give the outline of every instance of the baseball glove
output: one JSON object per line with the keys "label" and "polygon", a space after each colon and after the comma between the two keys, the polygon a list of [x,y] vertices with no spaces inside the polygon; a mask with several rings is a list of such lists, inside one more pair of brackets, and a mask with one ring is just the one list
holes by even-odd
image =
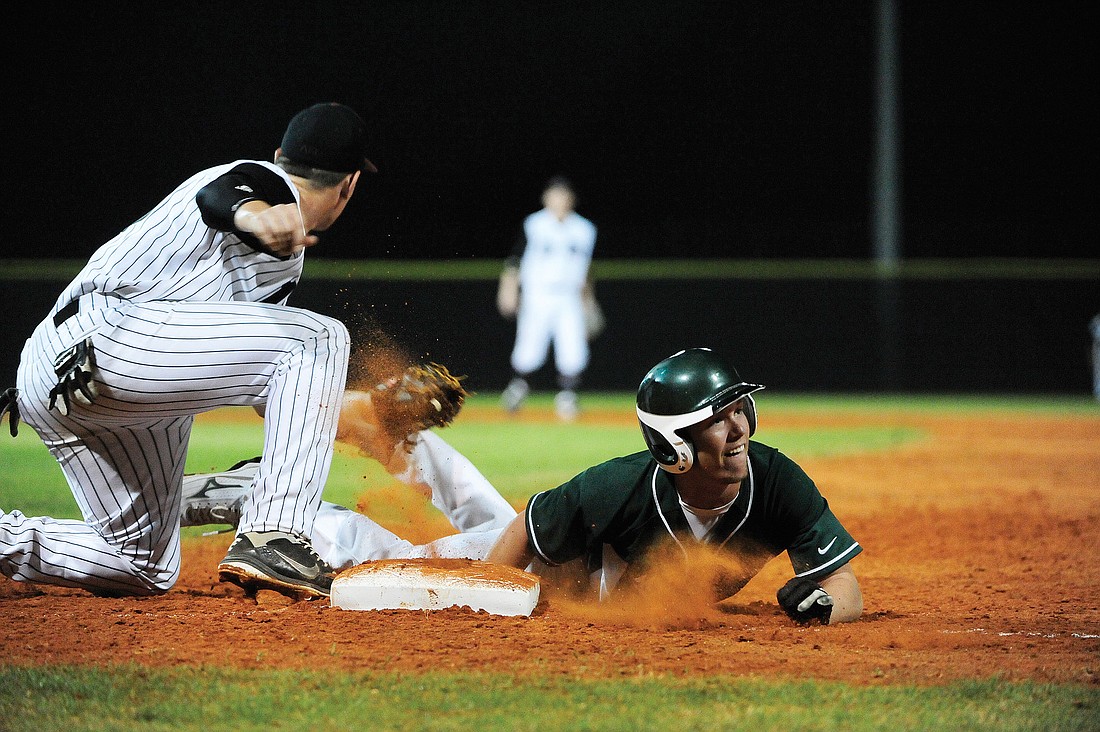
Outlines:
{"label": "baseball glove", "polygon": [[468,393],[461,383],[465,377],[457,377],[451,374],[446,367],[436,363],[408,366],[399,378],[391,378],[376,385],[373,389],[371,399],[380,428],[390,435],[399,439],[416,432],[434,427],[444,427],[450,424],[458,414]]}

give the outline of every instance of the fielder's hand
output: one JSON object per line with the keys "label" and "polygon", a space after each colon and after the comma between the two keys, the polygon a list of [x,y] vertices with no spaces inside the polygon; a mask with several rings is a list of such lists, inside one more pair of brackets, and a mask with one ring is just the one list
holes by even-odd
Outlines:
{"label": "fielder's hand", "polygon": [[259,201],[251,201],[242,205],[234,214],[234,224],[241,231],[250,233],[273,253],[278,256],[290,256],[318,243],[318,237],[308,233],[305,229],[300,210],[296,204],[283,204],[271,206]]}
{"label": "fielder's hand", "polygon": [[812,580],[803,578],[793,578],[784,585],[777,593],[777,600],[781,607],[791,618],[800,623],[807,624],[817,621],[827,625],[830,619],[834,602],[832,597],[817,583]]}

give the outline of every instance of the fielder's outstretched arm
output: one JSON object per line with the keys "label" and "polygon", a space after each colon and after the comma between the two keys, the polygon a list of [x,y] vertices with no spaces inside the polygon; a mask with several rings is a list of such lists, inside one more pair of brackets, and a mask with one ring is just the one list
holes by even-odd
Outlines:
{"label": "fielder's outstretched arm", "polygon": [[528,537],[526,529],[526,509],[515,517],[504,530],[487,555],[486,561],[514,567],[525,570],[535,558],[529,548]]}
{"label": "fielder's outstretched arm", "polygon": [[863,601],[861,589],[850,564],[846,564],[821,580],[819,584],[833,599],[833,607],[829,622],[829,625],[857,620],[863,611]]}

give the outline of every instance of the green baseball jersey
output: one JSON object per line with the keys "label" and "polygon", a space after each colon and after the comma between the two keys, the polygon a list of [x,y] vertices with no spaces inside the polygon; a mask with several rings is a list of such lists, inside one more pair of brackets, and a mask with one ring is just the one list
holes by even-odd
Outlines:
{"label": "green baseball jersey", "polygon": [[[590,572],[600,569],[605,547],[609,547],[637,573],[648,551],[669,540],[680,546],[697,541],[682,510],[671,473],[662,470],[646,450],[594,466],[554,489],[538,493],[527,503],[526,518],[529,547],[546,564],[557,565],[585,556]],[[769,560],[786,550],[796,575],[818,580],[842,566],[863,550],[835,516],[812,480],[796,463],[776,449],[750,440],[748,475],[731,507],[703,537],[702,541],[738,555],[745,576],[735,579],[730,594],[748,581]]]}

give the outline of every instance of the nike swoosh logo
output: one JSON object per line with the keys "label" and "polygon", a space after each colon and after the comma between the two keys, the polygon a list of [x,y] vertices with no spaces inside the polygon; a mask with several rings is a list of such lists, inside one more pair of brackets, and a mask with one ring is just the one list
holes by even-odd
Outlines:
{"label": "nike swoosh logo", "polygon": [[294,568],[305,577],[308,579],[314,579],[320,575],[320,569],[316,566],[309,566],[301,564],[291,557],[276,548],[272,547],[272,551]]}
{"label": "nike swoosh logo", "polygon": [[824,555],[832,546],[835,542],[837,538],[835,535],[833,538],[825,547],[816,549],[820,555]]}
{"label": "nike swoosh logo", "polygon": [[212,477],[207,480],[200,491],[195,494],[195,498],[213,498],[221,495],[219,489],[230,490],[229,495],[235,495],[241,488],[251,486],[251,480],[235,482],[220,483],[216,477]]}

